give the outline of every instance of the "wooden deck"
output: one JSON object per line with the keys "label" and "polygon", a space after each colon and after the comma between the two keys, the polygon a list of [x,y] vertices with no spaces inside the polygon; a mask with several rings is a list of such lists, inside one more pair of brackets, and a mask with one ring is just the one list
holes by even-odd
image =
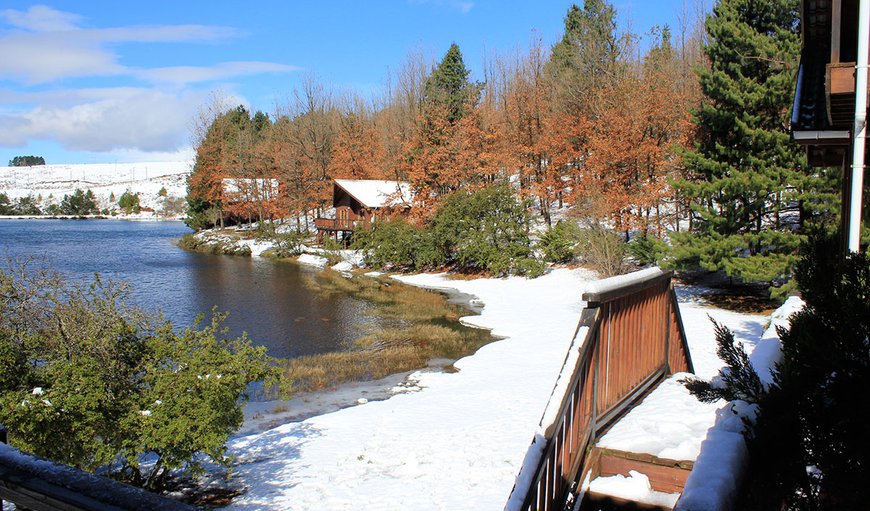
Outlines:
{"label": "wooden deck", "polygon": [[[545,445],[532,474],[528,457],[505,509],[512,511],[555,510],[571,509],[579,493],[579,486],[588,474],[621,471],[629,465],[651,461],[592,449],[604,432],[668,375],[674,372],[693,370],[671,281],[672,273],[656,269],[639,272],[634,278],[606,280],[592,292],[583,293],[588,307],[583,311],[575,338],[583,336],[579,355],[572,367],[564,367],[559,378],[570,378],[564,393],[552,396],[544,417],[549,417],[552,407],[559,406],[552,424],[543,424]],[[678,466],[679,473],[668,470],[669,460],[660,465],[667,467],[655,476],[663,488],[679,486],[685,467]]]}

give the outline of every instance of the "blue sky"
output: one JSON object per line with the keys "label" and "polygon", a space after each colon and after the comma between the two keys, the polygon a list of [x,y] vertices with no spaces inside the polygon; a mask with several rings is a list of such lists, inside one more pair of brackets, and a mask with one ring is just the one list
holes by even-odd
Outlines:
{"label": "blue sky", "polygon": [[[479,80],[484,57],[524,49],[535,35],[548,47],[561,37],[563,18],[571,2],[546,0],[525,2],[489,0],[279,1],[236,2],[222,1],[153,0],[148,2],[89,1],[61,1],[39,4],[6,0],[0,10],[0,166],[16,155],[43,155],[49,163],[77,163],[175,160],[190,157],[190,127],[193,117],[212,91],[220,91],[234,102],[269,112],[285,102],[302,78],[309,74],[338,91],[353,90],[368,96],[380,90],[390,71],[398,68],[410,52],[420,51],[434,59],[440,58],[452,42],[457,42],[473,75]],[[685,5],[691,13],[699,0],[613,0],[622,27],[643,35],[653,26],[667,24],[676,29]]]}

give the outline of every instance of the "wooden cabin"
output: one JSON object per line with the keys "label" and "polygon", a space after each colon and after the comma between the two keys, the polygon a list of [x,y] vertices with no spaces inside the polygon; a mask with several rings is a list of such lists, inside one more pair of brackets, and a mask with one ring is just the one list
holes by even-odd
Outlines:
{"label": "wooden cabin", "polygon": [[334,218],[317,218],[315,222],[318,243],[322,242],[325,236],[346,239],[357,226],[367,227],[378,218],[382,219],[409,208],[412,192],[409,184],[397,181],[336,179],[333,183],[333,206],[335,210]]}
{"label": "wooden cabin", "polygon": [[[844,250],[858,251],[860,242],[861,211],[864,203],[862,190],[868,153],[866,146],[863,151],[864,163],[860,169],[854,169],[856,157],[854,146],[860,142],[856,139],[856,73],[859,49],[859,12],[861,3],[869,0],[801,0],[802,48],[791,121],[792,133],[795,141],[805,146],[809,164],[818,167],[839,167],[842,173],[841,213]],[[857,132],[861,145],[866,128]]]}

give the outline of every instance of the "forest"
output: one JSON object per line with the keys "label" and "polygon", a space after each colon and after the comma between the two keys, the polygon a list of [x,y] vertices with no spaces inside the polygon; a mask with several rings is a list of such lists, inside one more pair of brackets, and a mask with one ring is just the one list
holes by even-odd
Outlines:
{"label": "forest", "polygon": [[[800,48],[798,1],[771,2],[748,8],[738,1],[719,2],[712,16],[684,11],[679,28],[659,27],[643,36],[619,30],[615,6],[604,0],[589,0],[566,11],[563,37],[550,47],[534,36],[526,49],[486,59],[481,80],[474,80],[455,42],[437,62],[413,52],[389,78],[382,97],[367,98],[351,93],[340,94],[311,76],[270,114],[231,107],[217,94],[195,122],[196,163],[189,181],[188,224],[197,230],[222,225],[227,221],[294,221],[296,231],[307,232],[310,220],[331,206],[331,179],[383,179],[409,182],[415,191],[410,222],[423,227],[450,195],[508,183],[546,236],[565,215],[630,239],[641,239],[652,260],[682,267],[724,271],[728,276],[778,287],[786,282],[807,224],[837,214],[836,175],[808,166],[801,149],[790,140],[788,120]],[[223,183],[229,179],[236,183],[231,193]]]}
{"label": "forest", "polygon": [[[788,119],[800,43],[797,2],[777,2],[758,7],[758,14],[738,9],[739,2],[721,2],[717,16],[685,13],[679,28],[661,27],[644,36],[618,31],[616,9],[605,0],[591,0],[567,10],[563,37],[550,48],[534,38],[526,50],[487,59],[481,81],[472,80],[458,45],[453,44],[435,65],[413,52],[389,80],[384,97],[368,99],[352,94],[337,94],[311,77],[274,114],[250,113],[243,106],[228,110],[217,96],[198,121],[196,164],[189,183],[189,225],[198,229],[221,225],[227,217],[264,221],[295,217],[298,231],[308,230],[307,220],[329,207],[332,178],[405,180],[416,190],[412,219],[422,226],[450,194],[509,182],[531,213],[547,227],[554,226],[553,210],[564,210],[624,236],[669,240],[669,249],[654,256],[680,266],[723,270],[730,276],[778,285],[786,281],[805,224],[820,216],[836,213],[835,178],[808,166],[799,148],[789,140]],[[229,197],[222,183],[226,178],[250,185]]]}

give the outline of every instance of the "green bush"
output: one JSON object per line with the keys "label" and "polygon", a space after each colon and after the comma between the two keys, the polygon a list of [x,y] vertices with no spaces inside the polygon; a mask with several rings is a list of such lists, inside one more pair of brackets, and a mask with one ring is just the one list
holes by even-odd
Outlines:
{"label": "green bush", "polygon": [[[759,391],[758,378],[745,359],[730,361],[724,388],[694,381],[696,395],[709,401],[718,397],[743,399],[759,405],[758,417],[753,427],[746,432],[750,451],[750,462],[741,501],[734,508],[743,509],[863,509],[870,498],[870,441],[867,434],[866,407],[870,386],[870,260],[866,254],[851,254],[843,259],[839,243],[835,238],[816,235],[802,249],[803,254],[796,266],[795,276],[806,306],[791,317],[789,329],[779,329],[783,353],[782,362],[777,365],[774,382],[766,392]],[[720,339],[720,347],[733,343],[733,338]]]}
{"label": "green bush", "polygon": [[425,226],[417,227],[403,220],[374,223],[370,229],[360,229],[354,232],[352,247],[363,251],[367,264],[378,267],[394,267],[417,270],[452,266],[461,271],[481,271],[499,275],[512,273],[537,275],[543,272],[543,265],[534,259],[528,234],[528,218],[524,207],[507,187],[492,187],[473,192],[458,191],[446,198],[435,214]]}
{"label": "green bush", "polygon": [[427,226],[437,253],[441,254],[453,265],[464,271],[483,271],[499,275],[524,272],[528,265],[517,262],[534,258],[528,233],[529,218],[525,207],[506,186],[495,186],[472,192],[458,191],[447,197]]}
{"label": "green bush", "polygon": [[214,314],[210,323],[177,331],[169,322],[126,305],[127,287],[96,278],[88,287],[66,286],[59,277],[41,272],[29,275],[24,267],[10,272],[0,270],[0,420],[8,429],[10,443],[21,449],[90,471],[101,469],[123,480],[152,489],[162,488],[171,470],[179,469],[198,474],[206,457],[218,463],[227,464],[225,441],[242,423],[242,397],[251,382],[262,380],[276,382],[280,374],[262,347],[253,347],[246,338],[228,339],[221,327],[222,315]]}
{"label": "green bush", "polygon": [[544,260],[557,263],[567,263],[572,261],[577,255],[577,248],[582,236],[580,228],[576,222],[559,221],[555,226],[549,229],[541,235],[537,247],[543,254]]}
{"label": "green bush", "polygon": [[119,207],[127,214],[138,214],[141,210],[139,194],[138,193],[134,194],[129,191],[125,191],[118,201]]}
{"label": "green bush", "polygon": [[284,258],[299,256],[303,253],[304,243],[306,236],[295,231],[286,233],[280,234],[274,234],[271,239],[274,241],[275,247],[272,252],[275,257]]}
{"label": "green bush", "polygon": [[638,264],[642,266],[652,266],[657,265],[662,258],[667,247],[664,241],[645,234],[631,239],[627,245],[627,252],[634,260]]}
{"label": "green bush", "polygon": [[409,269],[420,269],[427,266],[439,266],[439,256],[433,254],[433,248],[430,243],[426,231],[413,225],[402,219],[388,221],[375,221],[370,228],[359,228],[353,233],[351,248],[363,251],[366,264],[377,268],[394,267]]}

